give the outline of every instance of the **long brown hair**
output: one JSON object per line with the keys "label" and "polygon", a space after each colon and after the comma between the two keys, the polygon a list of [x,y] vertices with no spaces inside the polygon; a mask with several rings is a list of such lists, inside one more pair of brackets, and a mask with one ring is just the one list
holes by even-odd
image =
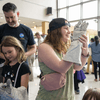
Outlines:
{"label": "long brown hair", "polygon": [[[0,50],[3,54],[2,49],[3,45],[5,47],[14,47],[17,51],[18,49],[18,53],[17,58],[19,63],[23,62],[21,61],[26,61],[27,56],[26,58],[25,54],[22,44],[21,46],[21,42],[16,38],[12,36],[7,36],[5,37],[4,37],[0,47]],[[5,56],[6,61],[5,59],[5,65],[8,65],[9,61]]]}
{"label": "long brown hair", "polygon": [[67,44],[62,41],[62,39],[61,28],[57,28],[59,29],[56,29],[52,31],[49,33],[48,34],[46,37],[44,41],[44,43],[48,43],[53,46],[53,48],[59,52],[59,53],[64,52],[68,51],[67,50]]}

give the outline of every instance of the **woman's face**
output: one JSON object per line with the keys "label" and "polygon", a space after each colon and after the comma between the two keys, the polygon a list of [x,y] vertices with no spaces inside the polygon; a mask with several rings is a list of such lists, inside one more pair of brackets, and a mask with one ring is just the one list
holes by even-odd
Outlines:
{"label": "woman's face", "polygon": [[69,26],[62,26],[61,29],[62,39],[66,44],[67,42],[70,38],[71,33],[69,29]]}

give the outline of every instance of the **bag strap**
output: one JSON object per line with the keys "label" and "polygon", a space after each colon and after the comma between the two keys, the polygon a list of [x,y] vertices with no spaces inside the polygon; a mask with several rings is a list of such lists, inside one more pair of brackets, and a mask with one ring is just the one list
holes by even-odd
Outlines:
{"label": "bag strap", "polygon": [[20,63],[19,67],[18,67],[15,79],[14,86],[15,87],[18,75],[19,71],[19,70],[21,66],[24,61],[21,63]]}

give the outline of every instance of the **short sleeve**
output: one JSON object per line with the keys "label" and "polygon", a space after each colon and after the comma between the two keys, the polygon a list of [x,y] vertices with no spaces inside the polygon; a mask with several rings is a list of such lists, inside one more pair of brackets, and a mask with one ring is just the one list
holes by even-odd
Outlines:
{"label": "short sleeve", "polygon": [[24,62],[21,66],[19,72],[21,76],[28,73],[31,74],[31,72],[29,66],[28,67],[27,63]]}
{"label": "short sleeve", "polygon": [[2,41],[2,39],[3,35],[2,37],[3,33],[5,24],[4,26],[4,24],[0,26],[0,45]]}
{"label": "short sleeve", "polygon": [[2,67],[2,72],[1,74],[4,78],[5,70],[5,66]]}
{"label": "short sleeve", "polygon": [[33,45],[37,43],[35,42],[33,33],[31,29],[28,29],[29,33],[28,31],[28,45]]}
{"label": "short sleeve", "polygon": [[88,48],[90,48],[90,44],[89,43]]}
{"label": "short sleeve", "polygon": [[92,44],[91,44],[87,47],[91,48]]}

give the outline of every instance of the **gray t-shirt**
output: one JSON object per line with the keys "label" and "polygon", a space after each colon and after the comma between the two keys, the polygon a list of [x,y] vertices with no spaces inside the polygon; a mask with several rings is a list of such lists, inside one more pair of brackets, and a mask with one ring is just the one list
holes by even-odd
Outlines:
{"label": "gray t-shirt", "polygon": [[100,62],[100,43],[96,46],[95,42],[93,42],[90,46],[90,47],[92,51],[92,60],[96,62]]}

